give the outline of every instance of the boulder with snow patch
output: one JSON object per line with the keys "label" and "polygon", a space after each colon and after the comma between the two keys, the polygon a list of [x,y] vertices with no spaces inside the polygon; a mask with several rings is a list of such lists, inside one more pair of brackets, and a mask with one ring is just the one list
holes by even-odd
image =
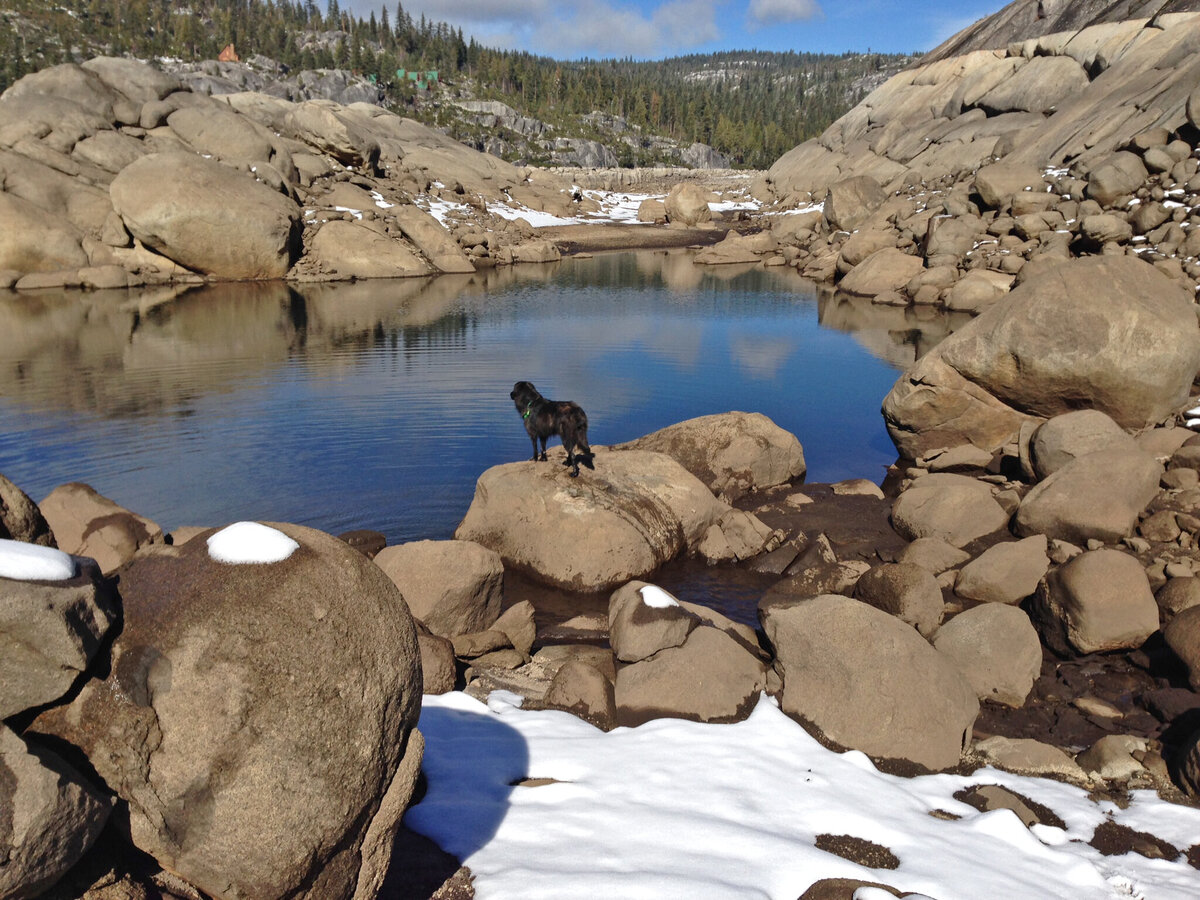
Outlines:
{"label": "boulder with snow patch", "polygon": [[434,634],[446,637],[486,630],[494,625],[500,615],[502,599],[503,562],[496,552],[471,541],[455,540],[440,541],[424,540],[386,547],[377,554],[374,561],[399,589],[411,613]]}
{"label": "boulder with snow patch", "polygon": [[586,592],[607,590],[646,575],[683,551],[696,547],[707,530],[729,510],[697,478],[665,454],[636,449],[597,455],[594,471],[584,470],[574,479],[560,462],[564,458],[560,448],[547,462],[519,462],[492,467],[479,476],[473,501],[455,535],[458,539],[475,541],[500,553],[506,567],[519,570],[540,581],[569,590]]}
{"label": "boulder with snow patch", "polygon": [[688,419],[613,448],[664,452],[702,481],[712,492],[732,503],[745,493],[802,479],[806,472],[803,448],[798,439],[761,413],[748,413],[736,411]]}
{"label": "boulder with snow patch", "polygon": [[40,502],[39,508],[55,535],[59,548],[74,555],[92,557],[107,575],[130,559],[142,546],[162,542],[162,530],[156,523],[122,507],[85,484],[74,482],[59,486]]}
{"label": "boulder with snow patch", "polygon": [[968,743],[980,705],[963,673],[906,623],[865,603],[839,595],[823,595],[812,599],[772,606],[761,612],[761,624],[775,653],[775,666],[784,684],[779,698],[784,712],[817,730],[828,740],[879,758],[904,759],[934,770],[956,766]]}
{"label": "boulder with snow patch", "polygon": [[89,783],[77,771],[48,749],[29,745],[8,728],[0,723],[0,833],[5,843],[0,863],[0,896],[7,898],[30,898],[40,896],[50,888],[83,857],[103,829],[112,809],[111,799]]}
{"label": "boulder with snow patch", "polygon": [[111,666],[86,684],[70,704],[41,713],[29,730],[75,744],[128,810],[126,832],[135,846],[207,894],[214,896],[376,898],[391,858],[393,842],[421,765],[422,741],[417,729],[421,682],[415,627],[398,590],[376,565],[340,539],[301,526],[241,524],[175,546],[147,548],[120,573],[124,628],[111,647]]}
{"label": "boulder with snow patch", "polygon": [[64,570],[73,574],[61,580],[27,579],[14,572],[5,577],[12,567],[6,564],[5,555],[20,551],[25,545],[12,546],[11,541],[0,541],[0,629],[0,719],[61,699],[88,666],[118,616],[118,604],[112,583],[102,577],[96,564],[88,558],[74,558],[50,548],[35,548],[59,557]]}
{"label": "boulder with snow patch", "polygon": [[1145,571],[1135,557],[1118,550],[1100,549],[1083,553],[1048,574],[1036,593],[1031,609],[1031,614],[1047,646],[1064,656],[1140,647],[1158,628],[1158,611]]}
{"label": "boulder with snow patch", "polygon": [[937,473],[921,477],[899,495],[893,503],[891,518],[896,531],[909,540],[927,537],[939,538],[956,547],[960,548],[974,540],[1003,528],[1010,517],[996,500],[988,484],[966,476],[949,473]]}
{"label": "boulder with snow patch", "polygon": [[1018,541],[996,543],[958,571],[955,583],[955,593],[964,598],[981,602],[1016,605],[1034,593],[1050,565],[1050,560],[1047,554],[1048,540],[1044,535],[1035,535]]}
{"label": "boulder with snow patch", "polygon": [[679,604],[678,599],[657,586],[640,581],[633,581],[614,592],[610,599],[608,615],[610,642],[615,656],[619,661],[629,663],[646,659],[664,649],[680,646],[700,623],[698,618]]}
{"label": "boulder with snow patch", "polygon": [[933,638],[933,646],[953,660],[966,677],[980,700],[991,700],[1007,706],[1019,708],[1023,705],[1041,669],[1042,649],[1038,633],[1023,610],[1002,604],[988,603],[963,611],[944,624]]}
{"label": "boulder with snow patch", "polygon": [[1014,530],[1021,536],[1040,534],[1082,545],[1092,538],[1112,544],[1131,534],[1141,513],[1158,492],[1163,467],[1153,456],[1139,449],[1096,451],[1071,461],[1034,487],[1022,500],[1014,519]]}

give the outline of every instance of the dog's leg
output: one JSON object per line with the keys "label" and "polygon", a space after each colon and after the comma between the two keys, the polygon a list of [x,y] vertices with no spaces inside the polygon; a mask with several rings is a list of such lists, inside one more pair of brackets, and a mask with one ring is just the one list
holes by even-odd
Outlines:
{"label": "dog's leg", "polygon": [[532,461],[538,461],[538,439],[536,435],[530,435],[532,444],[532,450],[533,452]]}

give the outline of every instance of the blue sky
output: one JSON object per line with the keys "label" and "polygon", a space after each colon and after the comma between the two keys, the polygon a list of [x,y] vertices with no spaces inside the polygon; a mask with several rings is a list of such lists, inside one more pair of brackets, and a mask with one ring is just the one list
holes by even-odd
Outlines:
{"label": "blue sky", "polygon": [[[486,46],[527,51],[559,59],[629,57],[648,59],[729,49],[787,50],[838,53],[849,51],[916,52],[931,49],[951,34],[1006,5],[1004,0],[714,0],[438,0],[406,0],[403,8],[416,19],[423,13],[432,21],[447,21]],[[364,17],[381,10],[385,0],[342,0],[340,6]],[[386,0],[390,18],[396,13],[395,0]]]}

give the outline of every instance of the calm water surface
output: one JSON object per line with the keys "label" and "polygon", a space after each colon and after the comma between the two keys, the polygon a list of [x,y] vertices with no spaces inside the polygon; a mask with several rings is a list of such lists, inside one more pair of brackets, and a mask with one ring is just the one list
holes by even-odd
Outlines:
{"label": "calm water surface", "polygon": [[528,457],[531,447],[507,394],[516,380],[531,380],[550,398],[577,400],[588,411],[592,444],[621,442],[692,416],[733,410],[760,411],[801,438],[812,482],[864,477],[879,481],[896,455],[883,427],[879,404],[902,368],[946,332],[947,322],[817,294],[790,269],[699,268],[685,251],[606,255],[459,277],[314,286],[226,285],[186,291],[0,294],[0,471],[37,500],[65,481],[81,481],[169,529],[250,519],[296,522],[337,534],[353,528],[377,528],[392,542],[449,537],[469,506],[477,476],[488,466]]}

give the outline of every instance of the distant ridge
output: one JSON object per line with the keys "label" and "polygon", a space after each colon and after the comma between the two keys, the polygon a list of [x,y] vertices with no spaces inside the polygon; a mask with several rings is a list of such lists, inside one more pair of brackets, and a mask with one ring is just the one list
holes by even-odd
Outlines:
{"label": "distant ridge", "polygon": [[1092,25],[1120,22],[1136,19],[1150,19],[1157,15],[1200,11],[1200,0],[1016,0],[1004,8],[956,34],[921,58],[921,64],[963,55],[972,51],[1004,48],[1010,43],[1062,32],[1079,30]]}

